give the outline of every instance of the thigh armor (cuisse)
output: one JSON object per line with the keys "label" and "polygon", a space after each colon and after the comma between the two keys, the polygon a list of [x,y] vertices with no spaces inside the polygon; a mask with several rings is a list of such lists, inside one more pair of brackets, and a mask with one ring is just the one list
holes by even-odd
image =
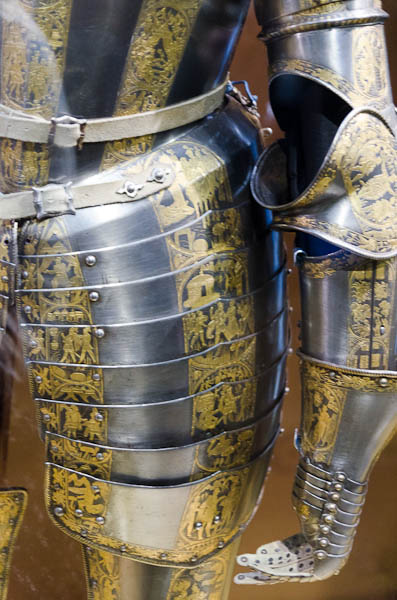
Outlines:
{"label": "thigh armor (cuisse)", "polygon": [[[46,502],[50,517],[61,529],[83,544],[89,599],[135,598],[174,600],[180,597],[226,599],[238,537],[249,521],[257,504],[278,429],[287,343],[284,254],[279,233],[270,230],[270,218],[252,205],[248,180],[260,148],[258,127],[251,113],[228,95],[208,117],[198,112],[196,99],[221,87],[249,3],[245,0],[220,3],[197,0],[102,1],[94,6],[87,0],[37,1],[22,0],[15,15],[6,10],[2,16],[2,75],[1,100],[9,125],[0,142],[2,157],[0,179],[3,202],[33,202],[35,212],[3,221],[1,242],[4,295],[2,328],[6,328],[6,305],[16,304],[31,390],[46,451]],[[143,113],[146,124],[155,110],[159,120],[170,119],[174,126],[132,137],[123,136],[121,117]],[[95,141],[90,138],[93,118],[106,120]],[[44,123],[49,123],[48,139],[40,142]],[[106,137],[113,117],[117,135]]]}
{"label": "thigh armor (cuisse)", "polygon": [[[236,582],[257,584],[290,581],[316,581],[338,573],[350,554],[365,499],[369,474],[377,458],[395,431],[397,423],[396,380],[396,322],[395,311],[397,227],[396,218],[396,116],[391,94],[383,23],[386,17],[380,3],[369,0],[346,0],[342,2],[287,0],[283,2],[258,2],[258,16],[263,26],[262,36],[268,46],[273,102],[280,122],[287,133],[286,139],[266,149],[259,162],[253,178],[254,195],[261,204],[273,211],[276,228],[298,231],[296,261],[300,274],[302,308],[300,361],[302,377],[302,423],[295,439],[300,458],[293,490],[293,503],[301,524],[301,533],[283,541],[263,545],[256,554],[240,556],[239,563],[258,570],[237,576]],[[296,103],[293,107],[285,93],[287,89]]]}

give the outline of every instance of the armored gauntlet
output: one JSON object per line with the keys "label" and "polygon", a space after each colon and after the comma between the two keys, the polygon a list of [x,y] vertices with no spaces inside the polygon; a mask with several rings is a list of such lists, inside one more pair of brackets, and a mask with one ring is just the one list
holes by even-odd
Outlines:
{"label": "armored gauntlet", "polygon": [[395,307],[397,235],[396,210],[396,119],[390,88],[383,25],[386,16],[377,0],[339,1],[292,1],[258,3],[258,13],[269,55],[271,91],[275,111],[287,138],[268,148],[259,161],[253,180],[254,194],[260,203],[273,211],[275,228],[298,231],[296,261],[299,269],[302,304],[302,344],[300,352],[302,383],[302,420],[296,443],[300,458],[293,490],[293,504],[301,523],[301,533],[283,541],[264,545],[254,554],[241,555],[238,563],[254,568],[255,572],[237,576],[236,583],[273,583],[287,581],[315,581],[337,573],[349,556],[365,499],[368,477],[376,459],[394,432],[397,424],[396,322]]}

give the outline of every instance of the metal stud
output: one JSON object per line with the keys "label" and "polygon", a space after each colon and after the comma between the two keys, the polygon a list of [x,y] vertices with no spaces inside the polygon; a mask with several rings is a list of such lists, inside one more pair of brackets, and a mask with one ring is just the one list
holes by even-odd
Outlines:
{"label": "metal stud", "polygon": [[167,554],[163,552],[163,553],[160,554],[160,559],[163,560],[167,559]]}
{"label": "metal stud", "polygon": [[100,517],[96,517],[96,521],[99,525],[103,525],[105,523],[105,519],[103,517],[99,516]]}
{"label": "metal stud", "polygon": [[334,502],[338,502],[340,498],[340,494],[333,492],[335,493],[332,493],[330,497]]}
{"label": "metal stud", "polygon": [[76,509],[75,511],[75,515],[78,517],[82,517],[83,515],[83,511],[80,509]]}
{"label": "metal stud", "polygon": [[97,373],[95,373],[92,375],[92,379],[95,381],[100,381],[100,375]]}
{"label": "metal stud", "polygon": [[197,556],[192,556],[190,560],[191,563],[196,563],[198,559]]}
{"label": "metal stud", "polygon": [[384,388],[385,387],[387,387],[388,383],[388,382],[387,378],[383,377],[382,376],[379,380],[379,385]]}
{"label": "metal stud", "polygon": [[334,503],[327,502],[325,505],[325,509],[330,512],[336,512],[337,508],[337,505]]}
{"label": "metal stud", "polygon": [[82,530],[81,530],[80,534],[82,537],[86,537],[88,535],[88,531],[84,529]]}
{"label": "metal stud", "polygon": [[329,526],[321,524],[320,526],[320,530],[323,534],[327,535],[329,534],[331,530]]}
{"label": "metal stud", "polygon": [[127,551],[127,549],[126,544],[125,546],[124,544],[120,546],[120,551],[123,553]]}
{"label": "metal stud", "polygon": [[295,352],[294,351],[292,347],[289,347],[288,350],[288,354],[291,355]]}
{"label": "metal stud", "polygon": [[95,266],[95,265],[97,261],[96,257],[93,255],[89,255],[85,257],[85,262],[87,266],[91,267]]}
{"label": "metal stud", "polygon": [[64,509],[60,506],[58,506],[54,508],[54,513],[56,516],[60,516],[64,515]]}
{"label": "metal stud", "polygon": [[31,341],[30,339],[30,347],[32,348],[36,348],[38,345],[37,341],[32,339]]}
{"label": "metal stud", "polygon": [[39,375],[38,374],[35,378],[36,383],[39,383],[39,385],[42,381],[42,377]]}
{"label": "metal stud", "polygon": [[198,522],[195,523],[194,526],[195,529],[201,529],[203,525],[203,523],[198,521]]}
{"label": "metal stud", "polygon": [[318,541],[320,547],[324,548],[328,546],[329,542],[327,538],[320,538]]}
{"label": "metal stud", "polygon": [[334,518],[333,516],[329,514],[325,514],[323,518],[324,522],[328,524],[332,524],[334,520]]}
{"label": "metal stud", "polygon": [[319,560],[324,560],[326,557],[327,556],[325,552],[321,550],[314,552],[315,557]]}
{"label": "metal stud", "polygon": [[23,311],[24,309],[25,314],[31,314],[32,310],[32,307],[29,305],[25,305]]}
{"label": "metal stud", "polygon": [[27,279],[29,276],[29,275],[28,271],[24,270],[21,274],[23,279]]}
{"label": "metal stud", "polygon": [[285,390],[285,394],[291,393],[289,392],[291,391],[289,386],[286,386],[284,392]]}
{"label": "metal stud", "polygon": [[336,483],[334,486],[335,490],[338,492],[342,491],[343,489],[343,485],[340,483]]}
{"label": "metal stud", "polygon": [[380,329],[380,334],[383,335],[384,335],[386,330],[384,326],[381,326]]}
{"label": "metal stud", "polygon": [[98,493],[100,490],[99,486],[98,486],[94,484],[92,486],[92,491],[93,489],[94,493]]}
{"label": "metal stud", "polygon": [[93,588],[97,588],[98,584],[97,580],[93,579],[91,579],[91,587]]}
{"label": "metal stud", "polygon": [[91,302],[97,302],[99,300],[100,296],[98,292],[97,291],[93,291],[89,293],[89,298]]}
{"label": "metal stud", "polygon": [[332,379],[336,379],[337,374],[336,373],[335,371],[331,371],[329,374],[330,378]]}
{"label": "metal stud", "polygon": [[101,328],[95,330],[95,336],[100,339],[104,337],[105,335],[105,331]]}
{"label": "metal stud", "polygon": [[214,523],[218,523],[222,520],[221,519],[220,515],[216,515],[214,518]]}
{"label": "metal stud", "polygon": [[224,541],[219,541],[218,546],[219,550],[220,549],[224,548],[225,544]]}
{"label": "metal stud", "polygon": [[104,460],[104,454],[100,452],[99,451],[96,455],[97,460],[101,461]]}
{"label": "metal stud", "polygon": [[97,422],[102,422],[104,420],[104,416],[102,414],[98,412],[95,416],[95,420],[99,421]]}
{"label": "metal stud", "polygon": [[1,278],[2,282],[7,283],[8,283],[9,279],[8,276],[4,275]]}
{"label": "metal stud", "polygon": [[337,481],[342,482],[342,483],[345,482],[346,478],[346,476],[342,473],[338,473],[336,477]]}
{"label": "metal stud", "polygon": [[50,415],[48,413],[44,413],[43,415],[43,419],[45,422],[49,422],[51,419]]}
{"label": "metal stud", "polygon": [[57,445],[53,444],[51,446],[51,451],[54,452],[58,452],[58,448]]}

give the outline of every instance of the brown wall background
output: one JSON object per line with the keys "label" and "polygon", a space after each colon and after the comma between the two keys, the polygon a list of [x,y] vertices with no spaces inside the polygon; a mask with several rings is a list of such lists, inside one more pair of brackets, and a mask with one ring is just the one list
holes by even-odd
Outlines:
{"label": "brown wall background", "polygon": [[[0,481],[1,487],[22,486],[28,488],[30,496],[28,510],[16,544],[8,600],[86,600],[85,587],[79,544],[56,529],[50,522],[45,512],[42,493],[44,449],[38,438],[33,408],[23,377],[16,384],[12,407],[8,461]],[[338,577],[318,584],[285,584],[268,587],[232,587],[230,600],[288,600],[397,600],[397,551],[395,540],[397,536],[397,438],[389,446],[381,458],[372,477],[367,502],[350,562]],[[292,392],[286,397],[283,419],[284,432],[277,444],[262,504],[254,520],[242,539],[241,552],[253,551],[262,543],[285,537],[297,531],[297,522],[290,504],[290,494],[297,457],[292,441],[294,428],[299,424],[300,394],[296,359],[292,356],[289,360],[289,384]],[[263,46],[256,38],[258,28],[251,10],[232,68],[232,78],[247,79],[253,91],[259,95],[264,124],[277,130],[267,101],[266,84],[266,61]],[[391,15],[388,25],[388,36],[392,77],[397,91],[397,7],[394,0],[385,0],[384,5]],[[292,327],[295,332],[298,318],[297,274],[293,273],[290,279],[290,298],[294,311],[292,315]],[[293,240],[289,235],[288,244],[291,252]]]}

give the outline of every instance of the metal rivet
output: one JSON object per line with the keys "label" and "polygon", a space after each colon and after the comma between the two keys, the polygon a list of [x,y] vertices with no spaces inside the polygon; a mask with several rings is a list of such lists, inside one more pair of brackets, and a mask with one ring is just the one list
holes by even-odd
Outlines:
{"label": "metal rivet", "polygon": [[221,549],[225,546],[225,543],[222,541],[221,540],[218,544],[218,548]]}
{"label": "metal rivet", "polygon": [[288,354],[292,355],[294,351],[292,347],[288,348]]}
{"label": "metal rivet", "polygon": [[38,375],[38,376],[35,377],[36,384],[37,383],[41,383],[42,381],[42,377]]}
{"label": "metal rivet", "polygon": [[380,329],[380,334],[383,335],[385,334],[385,330],[386,331],[384,326],[381,326]]}
{"label": "metal rivet", "polygon": [[163,552],[163,553],[160,554],[160,559],[163,560],[167,559],[167,554]]}
{"label": "metal rivet", "polygon": [[92,379],[95,381],[99,381],[100,379],[100,375],[97,373],[95,373],[92,375]]}
{"label": "metal rivet", "polygon": [[14,525],[15,524],[15,520],[11,518],[9,520],[9,524],[12,525]]}
{"label": "metal rivet", "polygon": [[64,509],[60,506],[56,506],[54,510],[54,513],[56,516],[60,516],[64,515]]}
{"label": "metal rivet", "polygon": [[337,508],[337,505],[335,503],[331,503],[327,502],[325,505],[325,509],[329,511],[330,512],[336,512]]}
{"label": "metal rivet", "polygon": [[318,541],[319,545],[323,548],[327,547],[329,543],[328,539],[324,538],[320,538]]}
{"label": "metal rivet", "polygon": [[48,413],[44,413],[43,416],[43,420],[47,422],[51,420],[51,418],[49,414]]}
{"label": "metal rivet", "polygon": [[240,561],[242,562],[246,562],[248,561],[247,557],[243,556],[241,558],[240,556]]}
{"label": "metal rivet", "polygon": [[334,520],[334,518],[333,516],[329,514],[325,514],[323,518],[324,521],[329,524],[332,524]]}
{"label": "metal rivet", "polygon": [[100,452],[99,451],[96,455],[97,460],[101,461],[104,460],[104,454]]}
{"label": "metal rivet", "polygon": [[342,483],[345,482],[346,478],[346,477],[343,473],[339,473],[336,477],[337,481],[342,482]]}
{"label": "metal rivet", "polygon": [[57,445],[53,444],[51,446],[51,451],[54,452],[58,452],[58,448]]}
{"label": "metal rivet", "polygon": [[4,275],[1,278],[2,282],[7,283],[8,283],[9,279],[8,276]]}
{"label": "metal rivet", "polygon": [[289,392],[291,391],[289,386],[286,386],[284,392],[285,390],[285,394],[291,393]]}
{"label": "metal rivet", "polygon": [[123,553],[127,551],[127,549],[126,544],[125,546],[124,544],[120,546],[120,551]]}
{"label": "metal rivet", "polygon": [[192,558],[191,556],[190,562],[192,563],[196,563],[198,559],[197,556],[193,556]]}
{"label": "metal rivet", "polygon": [[383,377],[382,376],[379,380],[379,384],[381,387],[385,387],[388,385],[388,381],[387,378]]}
{"label": "metal rivet", "polygon": [[103,525],[105,523],[105,519],[104,518],[99,516],[99,517],[96,518],[96,522],[100,525]]}
{"label": "metal rivet", "polygon": [[95,420],[96,420],[100,422],[102,422],[104,420],[104,416],[100,413],[98,412],[95,416]]}
{"label": "metal rivet", "polygon": [[152,173],[152,176],[156,183],[163,183],[165,179],[166,174],[162,168],[155,168]]}
{"label": "metal rivet", "polygon": [[75,515],[78,517],[82,517],[83,515],[83,511],[80,509],[76,509],[75,511]]}
{"label": "metal rivet", "polygon": [[25,304],[24,309],[23,309],[26,314],[30,314],[32,311],[32,309],[30,305],[26,305]]}
{"label": "metal rivet", "polygon": [[320,529],[323,534],[327,535],[329,534],[331,530],[329,526],[327,525],[322,525],[324,524],[320,525]]}
{"label": "metal rivet", "polygon": [[88,531],[84,529],[82,530],[81,530],[80,534],[82,537],[86,537],[88,535]]}
{"label": "metal rivet", "polygon": [[331,371],[329,374],[330,378],[332,379],[336,379],[337,375],[335,371]]}
{"label": "metal rivet", "polygon": [[99,300],[100,296],[98,292],[97,291],[93,291],[89,293],[89,299],[93,302],[97,302]]}
{"label": "metal rivet", "polygon": [[220,515],[216,515],[214,518],[214,523],[218,523],[222,520],[221,519]]}
{"label": "metal rivet", "polygon": [[100,339],[104,337],[105,335],[105,331],[102,329],[100,328],[95,330],[95,336]]}
{"label": "metal rivet", "polygon": [[314,553],[315,557],[319,560],[324,560],[326,557],[327,556],[325,552],[320,550]]}
{"label": "metal rivet", "polygon": [[285,433],[285,428],[280,428],[279,434],[281,435]]}
{"label": "metal rivet", "polygon": [[197,529],[201,529],[203,525],[203,523],[201,522],[197,522],[194,524],[194,528]]}
{"label": "metal rivet", "polygon": [[93,255],[89,255],[85,257],[85,262],[87,266],[92,267],[96,264],[97,260],[95,256]]}
{"label": "metal rivet", "polygon": [[336,493],[332,493],[330,496],[330,497],[334,502],[338,502],[340,498],[340,494]]}
{"label": "metal rivet", "polygon": [[97,580],[93,579],[91,581],[91,586],[92,588],[96,588],[98,584]]}
{"label": "metal rivet", "polygon": [[92,486],[92,490],[96,493],[100,491],[100,490],[99,486],[98,486],[94,484]]}
{"label": "metal rivet", "polygon": [[336,483],[334,486],[335,490],[338,492],[342,491],[343,489],[343,485],[340,483]]}
{"label": "metal rivet", "polygon": [[28,271],[25,270],[21,272],[23,273],[21,274],[23,279],[27,279],[29,276],[29,275]]}
{"label": "metal rivet", "polygon": [[30,347],[33,348],[37,347],[38,343],[37,345],[37,341],[33,340],[30,340]]}

